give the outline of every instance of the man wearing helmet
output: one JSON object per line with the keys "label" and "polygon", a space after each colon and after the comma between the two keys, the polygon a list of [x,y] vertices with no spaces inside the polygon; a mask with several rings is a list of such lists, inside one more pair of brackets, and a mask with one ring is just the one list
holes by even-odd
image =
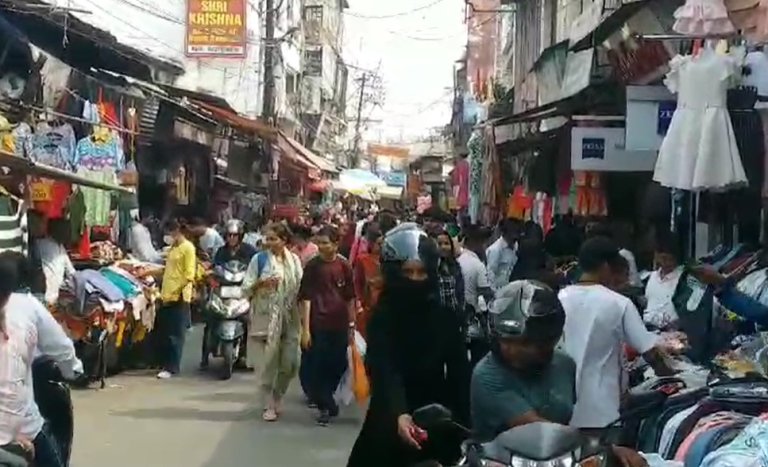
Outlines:
{"label": "man wearing helmet", "polygon": [[510,283],[498,291],[491,315],[491,352],[480,361],[473,372],[471,387],[471,411],[476,440],[486,442],[510,428],[539,421],[549,421],[564,424],[569,423],[575,401],[575,381],[576,365],[572,359],[555,348],[562,334],[565,321],[565,314],[555,293],[548,286],[536,281],[523,280]]}
{"label": "man wearing helmet", "polygon": [[458,457],[460,442],[456,435],[432,433],[426,441],[418,439],[420,431],[409,414],[418,408],[433,403],[445,404],[462,422],[468,415],[469,364],[458,318],[454,312],[439,305],[437,268],[439,255],[436,244],[416,224],[406,223],[393,228],[385,237],[381,249],[381,268],[384,281],[383,289],[368,326],[368,341],[366,363],[371,385],[371,398],[364,424],[348,461],[348,467],[405,466],[436,459],[448,465]]}
{"label": "man wearing helmet", "polygon": [[257,252],[254,246],[247,243],[243,242],[244,234],[244,225],[241,221],[233,219],[227,222],[225,231],[226,233],[226,244],[216,252],[214,259],[214,265],[222,265],[234,260],[239,261],[245,264],[249,264],[252,258]]}
{"label": "man wearing helmet", "polygon": [[[562,305],[554,291],[540,281],[520,280],[509,284],[498,291],[491,319],[491,351],[476,367],[472,375],[470,399],[474,441],[489,442],[508,429],[536,422],[551,422],[565,425],[570,423],[576,401],[576,363],[567,354],[555,349],[563,333],[566,316]],[[624,467],[647,467],[645,460],[636,452],[627,448],[615,446],[613,452]]]}

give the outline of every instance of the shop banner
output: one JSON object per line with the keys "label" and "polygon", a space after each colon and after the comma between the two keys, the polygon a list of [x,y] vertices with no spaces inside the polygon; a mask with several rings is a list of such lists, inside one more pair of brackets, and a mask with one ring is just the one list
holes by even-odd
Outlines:
{"label": "shop banner", "polygon": [[233,58],[244,58],[246,54],[247,39],[246,6],[246,0],[187,0],[186,56],[190,57]]}
{"label": "shop banner", "polygon": [[407,175],[402,172],[390,172],[381,174],[382,178],[388,186],[399,187],[405,187],[407,183]]}
{"label": "shop banner", "polygon": [[626,117],[626,150],[644,151],[649,150],[658,151],[667,132],[676,108],[676,98],[663,86],[627,86],[626,91],[627,106]]}
{"label": "shop banner", "polygon": [[571,170],[625,172],[648,171],[654,170],[657,155],[657,151],[634,151],[625,149],[625,129],[612,127],[576,127],[572,129],[571,142]]}

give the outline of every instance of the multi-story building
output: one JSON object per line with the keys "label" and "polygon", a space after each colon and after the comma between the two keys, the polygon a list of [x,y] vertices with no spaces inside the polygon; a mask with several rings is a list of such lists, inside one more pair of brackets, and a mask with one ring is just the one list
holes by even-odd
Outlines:
{"label": "multi-story building", "polygon": [[302,75],[300,90],[297,97],[301,111],[305,134],[305,141],[309,147],[328,158],[333,158],[334,162],[343,166],[348,164],[344,156],[344,143],[342,139],[346,132],[346,118],[347,85],[349,74],[341,54],[343,39],[343,11],[349,6],[346,0],[305,0],[303,8],[304,43]]}

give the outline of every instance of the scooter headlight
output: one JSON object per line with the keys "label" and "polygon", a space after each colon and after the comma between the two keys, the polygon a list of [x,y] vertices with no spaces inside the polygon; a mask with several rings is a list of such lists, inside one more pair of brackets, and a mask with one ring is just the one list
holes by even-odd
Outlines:
{"label": "scooter headlight", "polygon": [[[537,461],[520,458],[513,458],[511,467],[599,467],[603,465],[604,456],[600,455],[596,455],[580,461],[575,461],[572,454],[568,454],[559,458],[545,461]],[[484,461],[483,467],[509,467],[511,466],[493,461]]]}

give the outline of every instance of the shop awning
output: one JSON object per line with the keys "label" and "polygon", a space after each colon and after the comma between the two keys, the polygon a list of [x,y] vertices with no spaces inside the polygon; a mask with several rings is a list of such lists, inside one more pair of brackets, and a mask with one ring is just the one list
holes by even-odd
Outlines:
{"label": "shop awning", "polygon": [[312,183],[307,186],[307,189],[310,191],[322,193],[333,187],[333,183],[329,180],[325,179],[324,180],[320,180]]}
{"label": "shop awning", "polygon": [[612,34],[621,28],[627,20],[649,4],[651,0],[622,0],[618,8],[607,10],[604,6],[604,1],[595,2],[578,17],[571,29],[569,49],[574,50],[579,50],[591,47],[604,41]]}
{"label": "shop awning", "polygon": [[73,184],[109,191],[119,192],[131,194],[134,193],[131,189],[115,185],[94,181],[70,172],[42,164],[18,157],[9,153],[0,151],[0,167],[6,167],[10,169],[19,171],[29,175],[35,175],[56,180],[69,182]]}
{"label": "shop awning", "polygon": [[224,176],[220,175],[215,175],[215,181],[235,190],[240,191],[246,191],[250,188],[245,184]]}
{"label": "shop awning", "polygon": [[307,174],[310,179],[319,180],[321,177],[321,171],[320,167],[292,144],[284,133],[278,131],[277,138],[277,145],[282,153],[289,162],[299,166],[307,171]]}
{"label": "shop awning", "polygon": [[323,172],[338,174],[339,170],[329,161],[324,158],[317,155],[297,141],[281,132],[280,133],[292,147]]}
{"label": "shop awning", "polygon": [[239,129],[257,134],[259,137],[270,140],[274,140],[277,134],[277,129],[257,119],[250,119],[240,115],[230,110],[219,107],[210,103],[198,100],[190,100],[194,105],[210,113],[216,118],[221,120]]}
{"label": "shop awning", "polygon": [[387,186],[385,187],[381,187],[376,190],[376,194],[379,198],[383,199],[398,200],[402,199],[404,189],[403,187]]}

